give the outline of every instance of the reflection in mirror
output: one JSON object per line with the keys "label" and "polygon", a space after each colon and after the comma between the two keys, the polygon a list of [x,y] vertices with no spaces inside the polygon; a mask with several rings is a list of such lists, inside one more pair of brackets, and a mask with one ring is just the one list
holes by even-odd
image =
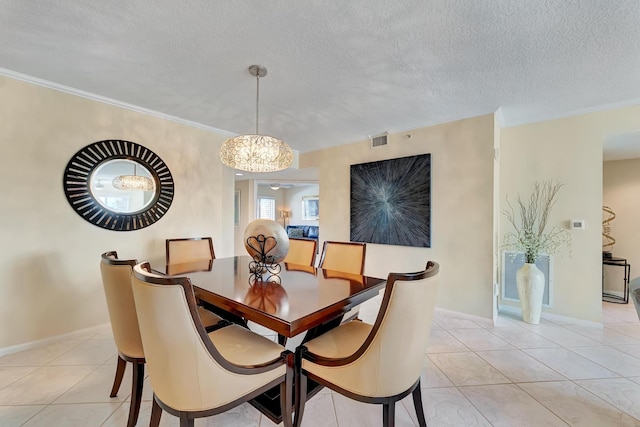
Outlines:
{"label": "reflection in mirror", "polygon": [[[105,162],[95,169],[90,178],[90,192],[100,205],[114,212],[121,213],[133,213],[141,211],[148,207],[154,200],[156,188],[154,179],[150,171],[141,164],[135,161],[126,159],[113,159]],[[126,189],[126,183],[135,180],[140,180],[143,185],[137,188],[147,188],[147,191],[133,187]],[[114,187],[119,183],[118,188]]]}

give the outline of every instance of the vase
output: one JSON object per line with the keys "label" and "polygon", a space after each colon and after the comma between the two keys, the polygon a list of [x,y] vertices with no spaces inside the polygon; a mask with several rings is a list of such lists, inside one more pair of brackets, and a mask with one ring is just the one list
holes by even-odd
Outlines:
{"label": "vase", "polygon": [[541,315],[545,283],[545,277],[543,272],[533,263],[525,263],[516,273],[516,282],[522,313],[523,321],[532,324],[539,324]]}

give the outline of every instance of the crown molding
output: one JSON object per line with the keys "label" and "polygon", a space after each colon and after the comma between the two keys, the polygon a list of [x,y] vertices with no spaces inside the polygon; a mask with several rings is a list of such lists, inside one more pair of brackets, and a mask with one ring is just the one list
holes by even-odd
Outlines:
{"label": "crown molding", "polygon": [[611,110],[635,106],[640,105],[640,99],[629,100],[623,101],[600,105],[592,107],[574,110],[567,112],[552,114],[541,114],[515,120],[509,120],[506,117],[502,106],[496,112],[496,116],[499,111],[498,122],[501,127],[512,127],[535,123],[572,117]]}
{"label": "crown molding", "polygon": [[223,135],[228,137],[237,135],[238,134],[177,117],[156,111],[120,101],[95,94],[70,87],[42,79],[3,68],[0,68],[0,76],[6,77],[69,94],[91,100],[144,114],[193,127]]}

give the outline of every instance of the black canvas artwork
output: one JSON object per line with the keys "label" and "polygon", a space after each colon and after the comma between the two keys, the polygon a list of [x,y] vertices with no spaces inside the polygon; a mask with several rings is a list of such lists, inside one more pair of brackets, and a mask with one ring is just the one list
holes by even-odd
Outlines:
{"label": "black canvas artwork", "polygon": [[409,157],[351,165],[351,194],[350,233],[351,241],[406,246],[429,247],[431,242],[430,215],[431,211],[430,192],[431,158],[430,153]]}

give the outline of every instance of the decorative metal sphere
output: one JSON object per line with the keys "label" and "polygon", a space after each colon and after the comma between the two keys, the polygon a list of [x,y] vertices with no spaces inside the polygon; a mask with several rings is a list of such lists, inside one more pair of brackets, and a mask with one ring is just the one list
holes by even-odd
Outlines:
{"label": "decorative metal sphere", "polygon": [[275,221],[266,219],[257,219],[248,224],[245,230],[243,239],[245,247],[250,256],[255,257],[260,254],[260,248],[258,240],[259,236],[263,235],[266,240],[264,244],[264,249],[265,255],[273,257],[273,262],[281,262],[287,255],[289,248],[289,238],[283,226]]}

